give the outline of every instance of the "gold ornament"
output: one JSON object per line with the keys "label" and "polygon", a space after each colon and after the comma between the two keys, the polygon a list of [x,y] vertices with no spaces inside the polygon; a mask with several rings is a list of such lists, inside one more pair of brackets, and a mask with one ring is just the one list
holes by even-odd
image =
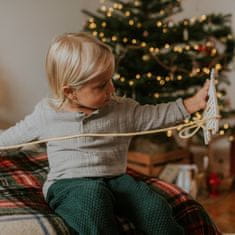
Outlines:
{"label": "gold ornament", "polygon": [[114,3],[113,6],[114,9],[118,9],[119,8],[119,4],[118,3]]}
{"label": "gold ornament", "polygon": [[206,67],[204,67],[203,70],[204,73],[209,74],[210,74],[210,69]]}
{"label": "gold ornament", "polygon": [[165,82],[166,80],[167,82],[171,80],[169,76],[166,76],[165,78]]}
{"label": "gold ornament", "polygon": [[220,135],[224,135],[225,134],[224,130],[220,130],[219,133]]}
{"label": "gold ornament", "polygon": [[206,20],[207,18],[207,16],[206,15],[202,15],[200,18],[200,22],[202,22]]}
{"label": "gold ornament", "polygon": [[141,4],[141,2],[139,1],[134,1],[134,5],[137,7],[139,7]]}
{"label": "gold ornament", "polygon": [[155,51],[154,51],[157,55],[160,51],[160,49],[159,48],[155,48]]}
{"label": "gold ornament", "polygon": [[196,19],[195,17],[194,17],[190,19],[190,24],[193,25],[195,23]]}
{"label": "gold ornament", "polygon": [[157,27],[161,27],[162,26],[162,22],[161,21],[157,21],[156,24]]}
{"label": "gold ornament", "polygon": [[222,65],[221,64],[217,64],[216,63],[215,68],[217,71],[222,69]]}
{"label": "gold ornament", "polygon": [[161,97],[160,96],[160,94],[158,93],[154,93],[154,97],[157,98]]}
{"label": "gold ornament", "polygon": [[135,22],[134,21],[132,18],[131,20],[129,20],[128,24],[129,22],[129,25],[133,26]]}
{"label": "gold ornament", "polygon": [[106,22],[102,22],[101,25],[104,29],[107,25],[107,23]]}
{"label": "gold ornament", "polygon": [[167,137],[172,137],[172,132],[173,131],[169,130],[167,132]]}
{"label": "gold ornament", "polygon": [[89,24],[89,28],[91,29],[95,29],[96,27],[96,23],[92,22],[94,23]]}
{"label": "gold ornament", "polygon": [[137,42],[137,40],[136,39],[132,39],[132,44],[136,44]]}
{"label": "gold ornament", "polygon": [[115,73],[113,77],[114,80],[119,80],[120,78],[120,74],[116,73]]}
{"label": "gold ornament", "polygon": [[215,56],[217,53],[217,51],[214,47],[211,51],[211,56]]}
{"label": "gold ornament", "polygon": [[177,80],[182,80],[183,76],[182,78],[182,75],[178,75],[177,78]]}
{"label": "gold ornament", "polygon": [[164,46],[167,50],[168,48],[169,50],[170,46],[169,44],[165,44]]}
{"label": "gold ornament", "polygon": [[163,28],[163,33],[167,33],[168,31],[168,29],[167,28]]}
{"label": "gold ornament", "polygon": [[224,129],[228,129],[229,128],[229,124],[227,123],[224,124]]}
{"label": "gold ornament", "polygon": [[124,37],[126,38],[123,38],[123,42],[126,43],[128,42],[128,38]]}
{"label": "gold ornament", "polygon": [[104,5],[100,7],[100,10],[104,12],[108,11],[107,10],[107,7]]}
{"label": "gold ornament", "polygon": [[123,6],[122,4],[118,4],[118,9],[121,10],[122,10]]}
{"label": "gold ornament", "polygon": [[104,33],[102,32],[100,32],[99,35],[100,38],[103,38],[104,37]]}
{"label": "gold ornament", "polygon": [[129,17],[130,15],[130,11],[126,11],[125,14],[125,16]]}
{"label": "gold ornament", "polygon": [[144,42],[142,42],[141,45],[141,47],[146,47],[147,44]]}
{"label": "gold ornament", "polygon": [[109,11],[110,12],[107,12],[106,16],[109,17],[113,16],[111,15],[113,14]]}
{"label": "gold ornament", "polygon": [[117,41],[117,36],[112,36],[111,40],[113,41]]}
{"label": "gold ornament", "polygon": [[146,54],[142,56],[142,60],[144,61],[148,61],[150,58],[151,57],[147,54]]}

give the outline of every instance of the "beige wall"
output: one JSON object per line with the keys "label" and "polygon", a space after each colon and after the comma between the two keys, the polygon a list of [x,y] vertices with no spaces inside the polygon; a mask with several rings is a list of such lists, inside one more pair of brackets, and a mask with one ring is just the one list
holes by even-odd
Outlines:
{"label": "beige wall", "polygon": [[81,12],[81,9],[90,8],[92,4],[95,9],[98,5],[99,1],[74,0],[0,0],[0,120],[7,120],[13,123],[21,119],[27,114],[31,112],[35,104],[44,96],[48,95],[47,83],[45,79],[44,60],[49,43],[54,36],[65,32],[80,31],[85,20],[85,18]]}
{"label": "beige wall", "polygon": [[[13,123],[20,120],[27,114],[31,112],[34,106],[40,99],[48,94],[47,83],[45,79],[44,64],[45,55],[50,41],[54,36],[64,32],[80,31],[85,20],[85,16],[81,13],[81,9],[85,9],[95,10],[99,4],[99,0],[27,0],[0,0],[0,72],[0,120],[8,120]],[[185,10],[179,18],[195,16],[215,11],[218,12],[232,12],[235,8],[235,0],[184,0],[183,3]],[[229,89],[231,95],[235,90],[235,83],[234,81]],[[234,73],[230,73],[230,77],[235,79]],[[233,107],[235,107],[235,98],[233,101]]]}

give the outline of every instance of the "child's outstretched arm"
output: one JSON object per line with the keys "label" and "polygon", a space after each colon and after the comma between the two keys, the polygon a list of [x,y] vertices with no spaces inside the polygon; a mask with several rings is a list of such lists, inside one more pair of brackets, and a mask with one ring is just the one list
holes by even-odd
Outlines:
{"label": "child's outstretched arm", "polygon": [[209,86],[210,82],[208,79],[204,84],[202,88],[193,96],[184,100],[184,105],[187,111],[191,114],[205,108],[206,106],[208,94]]}
{"label": "child's outstretched arm", "polygon": [[142,131],[167,127],[175,125],[181,122],[185,119],[190,118],[190,115],[195,112],[205,108],[206,107],[208,91],[209,87],[209,81],[206,81],[203,87],[193,96],[184,100],[180,98],[173,102],[163,103],[155,105],[141,105],[134,101],[128,101],[129,104],[126,110],[129,110],[131,115],[130,123],[135,131]]}
{"label": "child's outstretched arm", "polygon": [[[35,109],[31,114],[26,116],[23,120],[19,122],[14,126],[4,131],[0,134],[0,147],[19,144],[33,140],[39,138],[42,129],[40,125],[41,125],[41,117],[40,102],[35,108]],[[4,150],[0,152],[8,152]]]}

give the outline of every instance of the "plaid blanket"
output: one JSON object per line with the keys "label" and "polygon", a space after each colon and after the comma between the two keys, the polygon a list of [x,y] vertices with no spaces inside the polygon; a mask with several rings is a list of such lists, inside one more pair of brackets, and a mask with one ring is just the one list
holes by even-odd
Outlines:
{"label": "plaid blanket", "polygon": [[[62,219],[53,213],[44,200],[41,189],[44,180],[48,171],[47,155],[44,153],[39,153],[30,151],[10,152],[8,156],[0,157],[0,235],[41,235],[72,234]],[[175,218],[179,224],[183,226],[185,230],[185,234],[198,235],[208,235],[221,234],[211,220],[206,212],[201,205],[194,200],[187,194],[177,187],[154,178],[145,177],[129,169],[127,173],[145,181],[152,186],[155,190],[166,198],[172,207]],[[116,217],[124,234],[129,235],[137,233],[133,224],[124,217]]]}

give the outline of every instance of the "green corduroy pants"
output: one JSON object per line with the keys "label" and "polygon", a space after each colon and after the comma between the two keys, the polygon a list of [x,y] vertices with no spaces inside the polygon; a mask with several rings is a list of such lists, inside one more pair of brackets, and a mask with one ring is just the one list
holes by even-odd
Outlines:
{"label": "green corduroy pants", "polygon": [[113,235],[120,234],[118,226],[115,217],[116,214],[125,215],[135,226],[141,234],[154,235],[179,235],[184,234],[183,229],[177,224],[172,216],[172,212],[171,208],[166,200],[147,184],[128,175],[124,174],[116,177],[78,178],[59,180],[49,188],[47,196],[47,201],[52,209],[74,230],[76,234],[83,235]]}

